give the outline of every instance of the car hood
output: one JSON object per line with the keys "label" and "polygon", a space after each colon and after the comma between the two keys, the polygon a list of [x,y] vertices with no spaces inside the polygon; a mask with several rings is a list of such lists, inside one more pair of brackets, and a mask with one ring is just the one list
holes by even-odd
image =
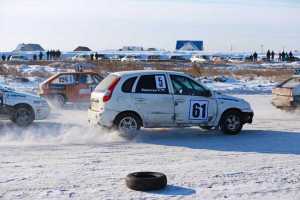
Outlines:
{"label": "car hood", "polygon": [[216,100],[217,99],[228,101],[231,101],[240,102],[245,100],[239,98],[228,95],[223,94],[219,92],[214,92]]}

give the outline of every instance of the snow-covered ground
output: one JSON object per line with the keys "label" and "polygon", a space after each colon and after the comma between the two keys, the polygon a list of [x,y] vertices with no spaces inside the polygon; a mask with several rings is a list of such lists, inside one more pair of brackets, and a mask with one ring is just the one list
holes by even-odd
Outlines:
{"label": "snow-covered ground", "polygon": [[263,78],[258,78],[250,80],[246,78],[236,79],[232,77],[224,77],[220,76],[222,77],[211,78],[213,77],[198,78],[197,80],[211,89],[226,93],[235,94],[269,94],[272,92],[272,88],[278,84],[279,83]]}
{"label": "snow-covered ground", "polygon": [[[242,97],[249,101],[253,106],[255,113],[254,124],[245,126],[242,134],[235,136],[228,136],[217,132],[203,131],[198,128],[174,129],[151,129],[143,130],[134,140],[127,140],[119,137],[117,133],[101,129],[92,129],[87,126],[87,112],[83,110],[75,110],[67,109],[53,112],[49,120],[38,122],[28,129],[15,128],[10,122],[1,123],[0,142],[0,199],[127,199],[240,199],[264,199],[278,199],[293,200],[300,199],[300,150],[299,146],[300,136],[300,112],[288,113],[273,108],[270,103],[271,96],[266,95],[248,95]],[[129,172],[145,170],[158,171],[165,173],[168,178],[168,187],[164,190],[153,192],[140,192],[132,191],[126,188],[124,178]]]}

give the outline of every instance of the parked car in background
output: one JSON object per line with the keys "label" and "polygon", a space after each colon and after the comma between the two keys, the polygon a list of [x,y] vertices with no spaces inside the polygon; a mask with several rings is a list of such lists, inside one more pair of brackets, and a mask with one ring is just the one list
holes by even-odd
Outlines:
{"label": "parked car in background", "polygon": [[138,55],[128,55],[124,56],[121,60],[121,62],[135,62],[143,60],[142,59],[142,57]]}
{"label": "parked car in background", "polygon": [[278,108],[286,109],[290,109],[295,108],[300,105],[300,75],[295,75],[290,78],[284,81],[272,90],[272,104]]}
{"label": "parked car in background", "polygon": [[205,63],[209,61],[205,59],[204,56],[200,55],[193,55],[190,60],[191,60],[192,63]]}
{"label": "parked car in background", "polygon": [[42,120],[47,118],[50,112],[49,106],[46,100],[38,96],[26,93],[16,91],[8,87],[0,85],[0,119],[10,120],[18,125],[23,127],[28,126],[35,120]]}
{"label": "parked car in background", "polygon": [[133,132],[143,127],[147,128],[170,127],[180,127],[199,126],[205,129],[220,128],[224,133],[231,134],[236,134],[240,132],[244,124],[252,122],[253,112],[248,102],[242,99],[221,94],[210,90],[190,77],[190,76],[180,72],[152,70],[144,70],[142,71],[131,71],[111,73],[97,86],[91,97],[91,106],[88,112],[88,119],[90,124],[108,127],[115,127],[122,132]]}
{"label": "parked car in background", "polygon": [[88,54],[78,54],[72,57],[73,62],[74,61],[86,61],[91,59],[90,55]]}
{"label": "parked car in background", "polygon": [[29,60],[26,56],[20,55],[12,55],[9,60],[12,61],[28,61]]}
{"label": "parked car in background", "polygon": [[71,102],[75,103],[80,102],[88,102],[90,98],[91,93],[103,78],[96,73],[92,72],[66,72],[60,73],[52,76],[42,83],[40,84],[39,91],[39,95],[44,97],[59,106],[61,106],[67,102]]}
{"label": "parked car in background", "polygon": [[170,57],[170,61],[179,62],[186,62],[190,60],[185,57],[180,55],[173,55],[171,56]]}

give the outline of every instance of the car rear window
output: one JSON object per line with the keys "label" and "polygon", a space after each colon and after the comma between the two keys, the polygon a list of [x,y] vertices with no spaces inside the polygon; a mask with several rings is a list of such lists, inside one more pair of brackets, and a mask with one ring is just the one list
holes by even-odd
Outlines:
{"label": "car rear window", "polygon": [[123,83],[122,87],[122,91],[126,93],[130,93],[132,92],[132,88],[134,84],[136,79],[137,79],[137,77],[133,77],[128,79]]}
{"label": "car rear window", "polygon": [[116,75],[109,75],[104,79],[102,80],[96,88],[95,91],[98,92],[104,92],[108,89],[112,82],[113,82],[117,79],[120,78]]}

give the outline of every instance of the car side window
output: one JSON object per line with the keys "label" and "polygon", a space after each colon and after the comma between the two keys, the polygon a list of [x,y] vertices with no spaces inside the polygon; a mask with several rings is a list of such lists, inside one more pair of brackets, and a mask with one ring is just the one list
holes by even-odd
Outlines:
{"label": "car side window", "polygon": [[177,75],[170,75],[172,83],[174,90],[174,94],[176,95],[180,95],[199,96],[203,96],[206,92],[205,88],[198,84],[194,81],[186,77]]}
{"label": "car side window", "polygon": [[155,75],[142,75],[140,78],[136,88],[136,93],[141,93],[158,94],[169,94],[168,86],[167,85],[167,81],[165,75],[161,74],[157,74]]}
{"label": "car side window", "polygon": [[93,75],[93,78],[96,84],[98,84],[102,79],[103,81],[103,78],[97,75]]}
{"label": "car side window", "polygon": [[137,78],[138,77],[132,77],[128,79],[123,83],[122,87],[122,91],[126,93],[130,93],[132,92],[132,88]]}
{"label": "car side window", "polygon": [[62,75],[61,75],[54,79],[51,83],[54,84],[67,85],[74,84],[75,82],[75,80],[74,75],[70,74],[64,74]]}

